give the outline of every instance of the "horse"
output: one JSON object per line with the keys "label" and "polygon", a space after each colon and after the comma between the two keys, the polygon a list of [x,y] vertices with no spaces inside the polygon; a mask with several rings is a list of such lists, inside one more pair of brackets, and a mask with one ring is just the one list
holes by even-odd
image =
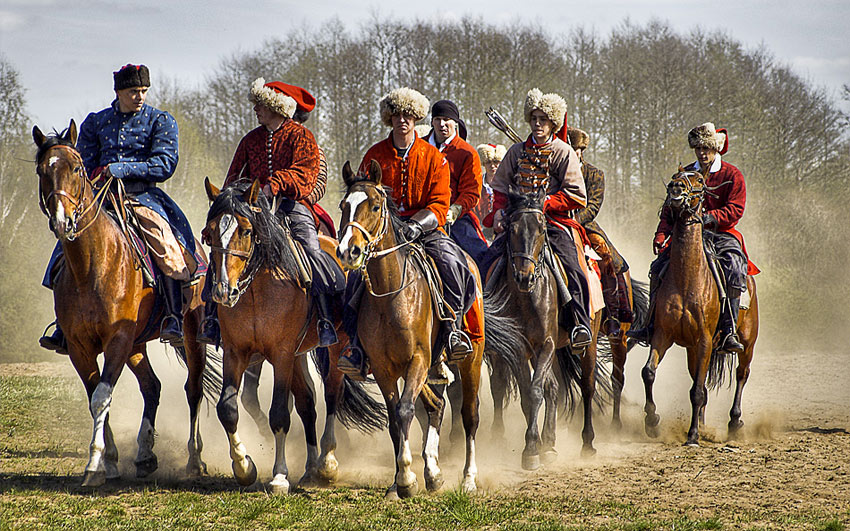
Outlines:
{"label": "horse", "polygon": [[[125,364],[129,367],[138,381],[145,403],[138,438],[138,453],[135,459],[136,477],[146,477],[158,467],[158,460],[153,450],[155,417],[159,402],[161,384],[150,364],[144,342],[138,342],[139,336],[144,333],[155,307],[155,290],[145,284],[128,241],[118,224],[108,214],[101,215],[103,202],[110,187],[105,185],[96,193],[88,177],[80,154],[75,148],[78,128],[72,119],[68,128],[62,133],[46,136],[35,126],[31,134],[38,149],[36,165],[39,182],[39,202],[49,221],[50,229],[61,244],[65,258],[65,268],[56,281],[53,291],[56,318],[67,339],[70,360],[85,386],[93,419],[93,434],[82,484],[86,487],[96,487],[120,476],[117,465],[118,453],[108,420],[113,390]],[[202,283],[191,285],[190,302],[184,306],[184,346],[175,348],[189,370],[185,388],[190,413],[187,473],[194,476],[206,473],[206,465],[201,458],[202,443],[199,426],[198,411],[202,397],[215,395],[220,387],[220,375],[214,366],[208,365],[206,349],[194,340],[200,322],[202,307],[200,299]],[[102,351],[104,355],[103,371],[99,369],[97,357]]]}
{"label": "horse", "polygon": [[[699,424],[704,424],[704,413],[707,400],[706,380],[711,388],[723,383],[723,373],[729,364],[722,352],[713,352],[713,338],[720,314],[720,302],[717,285],[705,254],[703,245],[702,204],[706,192],[705,175],[695,171],[685,171],[681,166],[667,186],[665,206],[669,207],[675,221],[669,245],[670,260],[668,269],[657,290],[654,317],[654,331],[650,343],[650,354],[642,372],[646,395],[645,414],[645,431],[651,437],[657,436],[660,418],[656,413],[656,406],[653,400],[653,388],[657,366],[673,342],[687,349],[688,367],[693,383],[689,393],[692,407],[691,423],[687,435],[686,445],[699,446]],[[758,332],[758,304],[755,279],[748,275],[747,288],[751,298],[751,307],[739,311],[739,336],[745,348],[738,358],[737,385],[728,428],[731,436],[744,424],[740,421],[742,392],[749,375],[754,346]]]}
{"label": "horse", "polygon": [[[559,325],[559,297],[555,274],[547,264],[546,253],[554,254],[549,248],[547,233],[547,220],[544,210],[545,190],[540,188],[535,192],[521,193],[517,190],[511,191],[504,218],[507,222],[506,233],[500,243],[504,245],[503,266],[498,270],[498,262],[491,267],[488,276],[485,300],[491,300],[509,314],[518,316],[527,344],[523,359],[494,358],[493,363],[506,363],[510,371],[501,370],[516,380],[527,425],[521,466],[527,470],[537,469],[541,462],[541,445],[544,460],[554,460],[555,427],[558,393],[557,376],[561,379],[569,403],[572,398],[572,386],[578,381],[583,402],[584,417],[582,455],[594,455],[593,441],[592,410],[596,396],[598,366],[596,344],[601,321],[601,309],[593,315],[591,330],[594,339],[578,356],[570,352],[569,331]],[[538,428],[539,409],[545,400],[546,405],[542,438]],[[505,400],[494,396],[497,407],[497,419],[501,417],[499,411]],[[508,383],[499,388],[509,390]]]}
{"label": "horse", "polygon": [[[224,354],[222,391],[217,407],[217,414],[228,437],[233,473],[238,483],[244,486],[253,484],[257,478],[257,470],[237,431],[238,415],[237,395],[243,375],[256,352],[272,365],[274,372],[274,390],[268,418],[275,442],[275,460],[270,488],[275,494],[287,494],[290,489],[285,452],[285,441],[290,425],[288,402],[290,391],[294,397],[295,407],[304,425],[307,448],[307,460],[301,484],[334,482],[338,473],[334,428],[337,417],[345,424],[353,424],[367,432],[384,427],[385,421],[380,404],[370,398],[360,386],[343,377],[335,368],[341,344],[331,346],[330,360],[320,360],[320,365],[331,365],[324,372],[327,417],[319,456],[317,448],[315,403],[304,365],[296,357],[315,348],[318,341],[316,329],[316,309],[294,275],[297,270],[294,252],[278,219],[271,211],[258,181],[239,181],[223,190],[217,188],[206,178],[205,188],[211,203],[205,229],[211,248],[209,272],[213,299],[219,306],[219,317]],[[321,236],[320,241],[324,251],[332,254],[336,242]]]}
{"label": "horse", "polygon": [[[393,484],[387,490],[387,498],[410,497],[418,491],[418,481],[412,469],[409,431],[415,412],[415,401],[421,398],[428,416],[428,426],[422,426],[425,487],[430,491],[438,490],[443,483],[438,454],[440,430],[445,402],[442,396],[445,386],[426,384],[427,374],[432,361],[432,349],[442,347],[437,344],[439,325],[428,283],[422,270],[414,262],[415,247],[404,239],[400,232],[403,222],[394,203],[382,186],[380,166],[373,159],[366,174],[354,174],[348,162],[343,167],[343,178],[348,190],[341,204],[340,238],[336,253],[346,269],[362,271],[366,288],[359,306],[357,333],[387,406],[390,433],[396,457],[396,471]],[[466,437],[465,462],[461,487],[466,492],[476,491],[478,474],[475,456],[475,439],[479,421],[478,394],[483,356],[483,344],[473,343],[473,351],[458,366],[463,394],[461,410]],[[487,348],[499,349],[517,335],[507,318],[495,324],[486,306],[484,310]],[[480,294],[480,281],[475,264],[467,254],[467,263],[475,276]],[[400,377],[404,382],[401,394],[397,383]]]}

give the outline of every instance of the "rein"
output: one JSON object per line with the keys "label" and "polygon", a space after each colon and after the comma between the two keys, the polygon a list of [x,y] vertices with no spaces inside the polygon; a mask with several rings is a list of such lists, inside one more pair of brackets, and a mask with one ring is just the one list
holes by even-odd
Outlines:
{"label": "rein", "polygon": [[[514,251],[510,242],[510,237],[508,234],[506,242],[508,255],[512,270],[515,276],[517,273],[516,264],[513,258],[518,257],[530,261],[534,268],[534,273],[530,282],[529,291],[533,291],[539,279],[542,275],[543,270],[542,263],[544,259],[543,253],[535,259],[535,257],[528,253]],[[543,210],[539,208],[525,208],[514,211],[511,215],[511,222],[513,222],[513,218],[521,214],[539,214],[543,215]],[[546,238],[546,233],[544,229],[544,238]]]}

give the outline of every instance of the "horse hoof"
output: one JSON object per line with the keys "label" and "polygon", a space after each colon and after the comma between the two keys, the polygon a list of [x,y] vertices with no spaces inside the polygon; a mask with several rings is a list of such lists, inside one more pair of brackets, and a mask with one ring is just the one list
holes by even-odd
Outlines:
{"label": "horse hoof", "polygon": [[194,478],[200,477],[208,475],[207,464],[201,460],[194,461],[190,459],[189,463],[187,465],[185,470],[187,477]]}
{"label": "horse hoof", "polygon": [[468,493],[473,493],[477,491],[477,485],[475,481],[472,477],[467,477],[462,484],[461,488],[463,492]]}
{"label": "horse hoof", "polygon": [[537,470],[540,466],[540,456],[536,454],[530,455],[523,454],[522,459],[522,469],[529,471]]}
{"label": "horse hoof", "polygon": [[151,457],[135,462],[136,472],[136,478],[144,478],[148,476],[155,471],[158,467],[158,461],[156,456],[152,455]]}
{"label": "horse hoof", "polygon": [[439,474],[434,477],[430,478],[426,478],[426,489],[430,492],[434,492],[439,490],[444,484],[444,480],[442,474]]}
{"label": "horse hoof", "polygon": [[541,460],[542,464],[546,465],[551,464],[557,459],[558,453],[554,448],[550,448],[542,452],[541,456]]}
{"label": "horse hoof", "polygon": [[683,443],[683,446],[692,447],[698,447],[700,446],[697,440],[692,440],[690,439]]}
{"label": "horse hoof", "polygon": [[595,448],[590,445],[586,445],[582,447],[581,453],[581,457],[584,458],[591,458],[595,456],[597,452]]}
{"label": "horse hoof", "polygon": [[387,490],[385,494],[385,500],[390,501],[396,501],[401,499],[398,494],[396,485],[391,485]]}
{"label": "horse hoof", "polygon": [[317,469],[316,474],[319,479],[327,484],[335,483],[338,478],[338,461],[332,456],[325,459],[322,466]]}
{"label": "horse hoof", "polygon": [[105,484],[106,480],[106,475],[104,471],[85,471],[81,487],[99,487]]}
{"label": "horse hoof", "polygon": [[318,478],[316,472],[306,472],[300,479],[297,486],[304,488],[323,486],[323,482]]}
{"label": "horse hoof", "polygon": [[612,422],[611,427],[616,431],[622,431],[623,426],[622,422],[620,418],[616,418],[612,420]]}
{"label": "horse hoof", "polygon": [[290,483],[286,478],[284,474],[277,474],[273,479],[268,485],[273,495],[287,495],[290,490]]}
{"label": "horse hoof", "polygon": [[730,420],[728,427],[728,432],[730,437],[734,437],[737,433],[743,426],[744,422],[739,419],[737,420]]}
{"label": "horse hoof", "polygon": [[232,469],[237,482],[242,486],[250,486],[257,480],[257,469],[250,456],[245,456],[248,463],[247,468],[244,473],[240,475],[237,465],[235,461],[232,462]]}
{"label": "horse hoof", "polygon": [[406,486],[397,486],[397,493],[398,497],[402,499],[409,498],[415,495],[418,491],[418,482],[414,480],[410,485]]}

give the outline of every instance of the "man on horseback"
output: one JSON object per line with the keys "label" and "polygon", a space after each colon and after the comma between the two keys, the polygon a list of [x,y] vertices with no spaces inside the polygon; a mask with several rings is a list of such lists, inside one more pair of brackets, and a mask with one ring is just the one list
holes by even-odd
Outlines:
{"label": "man on horseback", "polygon": [[[379,102],[382,122],[393,129],[388,138],[372,146],[365,155],[360,167],[361,172],[367,171],[372,160],[377,161],[381,168],[383,184],[391,189],[391,194],[407,224],[404,236],[409,241],[418,241],[435,263],[443,283],[443,297],[455,318],[448,322],[447,345],[447,356],[450,363],[462,361],[472,350],[472,342],[462,327],[463,317],[471,307],[475,297],[475,280],[467,264],[462,249],[439,228],[445,224],[451,199],[449,163],[436,148],[418,136],[414,129],[415,122],[425,118],[428,111],[428,100],[419,92],[409,88],[399,88],[390,92]],[[365,374],[366,359],[352,336],[352,349],[339,360],[339,369],[351,375]],[[349,282],[362,282],[360,275],[350,275]],[[347,329],[354,331],[357,327],[346,324]],[[348,293],[357,291],[349,285]],[[434,353],[439,355],[441,348],[435,348]],[[441,366],[435,355],[435,366]],[[349,306],[358,302],[346,301]]]}
{"label": "man on horseback", "polygon": [[632,322],[633,316],[629,302],[628,288],[625,274],[628,270],[628,265],[613,245],[596,220],[604,198],[604,172],[586,161],[583,156],[589,144],[589,135],[582,130],[572,127],[568,127],[568,137],[571,145],[581,161],[581,171],[584,178],[587,196],[587,206],[575,211],[575,220],[584,227],[591,246],[601,259],[600,266],[603,296],[608,315],[604,331],[605,335],[620,336],[620,322]]}
{"label": "man on horseback", "polygon": [[[135,201],[134,210],[145,230],[147,243],[153,248],[151,253],[162,274],[157,276],[166,305],[166,314],[161,324],[160,341],[179,344],[183,342],[182,321],[182,283],[189,280],[197,267],[194,257],[194,239],[188,220],[174,201],[156,185],[172,177],[178,162],[178,129],[176,121],[170,114],[147,105],[145,101],[150,82],[149,69],[144,65],[127,64],[112,74],[116,96],[111,106],[97,113],[91,113],[81,124],[77,147],[89,176],[97,186],[114,179],[123,184],[123,190]],[[65,354],[65,338],[57,323],[54,334],[40,338],[40,346]],[[51,289],[61,269],[57,264],[62,255],[61,247],[57,245],[42,284]]]}
{"label": "man on horseback", "polygon": [[[319,346],[328,346],[339,342],[333,324],[333,300],[341,295],[345,288],[345,277],[341,269],[331,256],[320,249],[316,221],[308,205],[308,199],[314,191],[320,169],[320,152],[313,134],[294,118],[298,107],[298,101],[302,101],[302,108],[306,108],[303,89],[280,82],[265,83],[265,79],[259,78],[252,84],[249,95],[260,126],[248,133],[239,143],[223,186],[228,185],[240,179],[259,180],[267,197],[277,206],[276,214],[284,225],[288,225],[293,238],[302,245],[312,272],[310,291],[317,304]],[[214,316],[205,321],[204,341],[210,339],[212,322]]]}
{"label": "man on horseback", "polygon": [[443,154],[449,165],[451,198],[446,218],[446,226],[450,228],[450,237],[479,264],[488,247],[480,228],[480,221],[472,210],[480,201],[482,182],[481,163],[477,152],[466,140],[465,126],[459,116],[459,111],[456,104],[450,100],[440,100],[433,105],[431,110],[432,120],[432,129],[426,140]]}
{"label": "man on horseback", "polygon": [[[485,219],[485,225],[492,226],[500,233],[503,211],[509,201],[508,193],[513,188],[529,191],[545,185],[547,193],[544,210],[548,220],[547,233],[549,243],[562,262],[567,274],[567,288],[571,296],[566,315],[571,317],[571,346],[576,351],[588,346],[592,338],[589,308],[589,288],[580,262],[583,258],[579,254],[569,226],[584,232],[575,219],[575,212],[587,206],[587,195],[578,155],[566,142],[566,101],[555,93],[544,94],[537,88],[528,91],[523,114],[531,127],[531,133],[525,142],[517,143],[509,148],[493,179],[494,200],[493,215]],[[484,261],[486,268],[503,254],[506,239],[503,235],[495,239]]]}
{"label": "man on horseback", "polygon": [[[718,328],[720,335],[719,350],[740,354],[744,348],[737,334],[737,323],[741,294],[745,291],[749,265],[741,234],[734,228],[743,215],[746,201],[746,188],[744,178],[739,169],[720,158],[728,149],[728,136],[725,129],[716,129],[713,123],[708,122],[693,128],[688,134],[689,146],[694,150],[697,160],[685,168],[686,171],[695,171],[705,174],[705,187],[712,192],[706,195],[701,219],[706,239],[713,242],[713,252],[722,269],[725,280],[726,303],[722,307]],[[653,250],[658,257],[650,265],[650,316],[645,328],[628,332],[629,336],[646,343],[650,341],[653,331],[653,312],[655,295],[669,261],[668,242],[674,223],[670,216],[670,209],[664,208],[653,241]]]}

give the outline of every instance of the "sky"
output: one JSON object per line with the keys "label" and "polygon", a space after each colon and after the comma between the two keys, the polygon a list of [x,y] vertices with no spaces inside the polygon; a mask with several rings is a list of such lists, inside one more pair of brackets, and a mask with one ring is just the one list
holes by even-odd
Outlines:
{"label": "sky", "polygon": [[686,33],[698,26],[707,31],[721,30],[751,49],[764,45],[778,61],[838,100],[842,84],[850,84],[850,37],[845,23],[850,19],[850,0],[749,0],[698,2],[690,0],[606,0],[535,2],[454,0],[450,2],[364,2],[332,0],[289,1],[279,0],[254,0],[249,3],[215,0],[149,0],[143,3],[109,0],[0,0],[0,52],[20,74],[26,93],[28,113],[43,130],[66,127],[71,117],[80,121],[90,112],[104,108],[113,100],[111,73],[125,63],[144,63],[151,68],[153,86],[158,78],[169,78],[184,86],[198,87],[223,59],[239,52],[257,50],[267,38],[284,38],[287,32],[305,25],[319,29],[321,22],[336,16],[352,29],[374,16],[403,20],[444,18],[452,21],[470,15],[498,25],[533,22],[552,32],[567,32],[580,25],[604,36],[626,19],[641,25],[653,18],[668,22],[677,32]]}

